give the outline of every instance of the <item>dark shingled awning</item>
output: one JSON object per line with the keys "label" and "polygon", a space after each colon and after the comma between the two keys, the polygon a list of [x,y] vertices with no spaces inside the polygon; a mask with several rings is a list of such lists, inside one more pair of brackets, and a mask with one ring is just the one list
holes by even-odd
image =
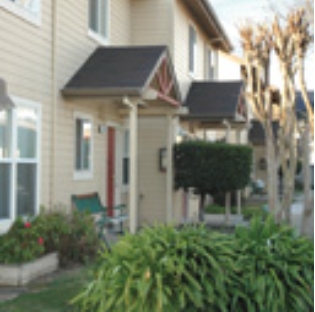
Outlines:
{"label": "dark shingled awning", "polygon": [[[260,122],[256,120],[253,120],[251,123],[251,127],[249,133],[249,142],[250,142],[254,145],[265,145],[265,134],[262,126]],[[273,131],[275,135],[275,137],[278,137],[279,123],[278,121],[274,121],[273,124]]]}
{"label": "dark shingled awning", "polygon": [[109,96],[128,95],[133,95],[137,96],[142,94],[151,81],[152,76],[164,57],[168,54],[166,46],[143,46],[139,47],[136,46],[132,47],[98,47],[66,85],[62,91],[64,95],[105,95]]}
{"label": "dark shingled awning", "polygon": [[[301,92],[297,92],[296,95],[296,107],[297,117],[300,119],[302,119],[306,117],[307,116],[307,112],[306,108]],[[314,111],[314,93],[313,91],[309,91],[308,94],[308,96],[312,105]]]}
{"label": "dark shingled awning", "polygon": [[197,119],[202,121],[211,120],[216,120],[229,119],[234,120],[240,103],[240,97],[242,93],[242,81],[234,81],[232,82],[193,82],[186,98],[185,105],[189,110],[189,115],[184,117],[184,119]]}

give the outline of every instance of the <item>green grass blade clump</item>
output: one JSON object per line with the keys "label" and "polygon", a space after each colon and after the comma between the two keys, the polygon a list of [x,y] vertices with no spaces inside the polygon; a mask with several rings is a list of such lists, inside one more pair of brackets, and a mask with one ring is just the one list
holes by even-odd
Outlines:
{"label": "green grass blade clump", "polygon": [[137,235],[127,235],[113,248],[112,253],[105,253],[95,279],[75,300],[81,307],[82,311],[93,311],[97,312],[114,311],[207,311],[211,310],[220,311],[226,311],[228,297],[225,289],[228,276],[226,267],[232,266],[231,254],[232,246],[232,241],[229,237],[217,234],[210,234],[204,227],[185,227],[181,230],[168,226],[160,226],[153,228],[146,228]]}
{"label": "green grass blade clump", "polygon": [[293,229],[284,225],[277,225],[271,217],[264,221],[258,218],[253,219],[249,227],[237,228],[234,235],[225,235],[208,231],[204,226],[187,226],[180,229],[169,226],[159,226],[152,228],[145,228],[136,235],[126,235],[113,247],[112,252],[103,254],[93,280],[74,300],[83,312],[104,312],[108,311],[127,312],[179,312],[252,312],[286,312],[309,311],[313,309],[313,242],[305,238],[297,236]]}
{"label": "green grass blade clump", "polygon": [[[235,235],[236,247],[238,255],[236,263],[240,271],[235,274],[233,287],[230,288],[232,311],[237,311],[236,306],[242,307],[243,311],[287,311],[285,312],[308,311],[313,310],[313,282],[314,274],[313,270],[314,252],[313,242],[303,237],[298,237],[293,229],[285,225],[280,225],[275,223],[274,219],[270,216],[264,223],[259,218],[253,219],[248,228],[238,228]],[[234,287],[243,291],[233,292]]]}

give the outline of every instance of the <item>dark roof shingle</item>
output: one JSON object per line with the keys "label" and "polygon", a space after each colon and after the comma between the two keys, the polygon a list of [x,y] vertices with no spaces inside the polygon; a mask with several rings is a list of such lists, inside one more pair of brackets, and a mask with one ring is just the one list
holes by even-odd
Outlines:
{"label": "dark roof shingle", "polygon": [[[297,92],[296,95],[296,109],[297,117],[302,119],[303,117],[304,119],[307,113],[306,108],[301,92]],[[314,111],[314,93],[313,91],[309,91],[308,94],[308,96],[312,105]]]}
{"label": "dark roof shingle", "polygon": [[[263,128],[260,122],[256,120],[253,120],[251,123],[251,127],[249,133],[249,141],[254,145],[265,145],[265,133]],[[278,121],[274,121],[272,125],[273,131],[274,134],[276,138],[278,137],[279,123]]]}
{"label": "dark roof shingle", "polygon": [[159,61],[166,51],[166,46],[144,46],[136,47],[103,47],[97,48],[94,52],[64,87],[63,93],[66,95],[105,95],[110,94],[116,95],[123,94],[127,95],[132,94],[140,94],[154,70],[159,63]]}
{"label": "dark roof shingle", "polygon": [[232,81],[230,82],[193,82],[187,96],[185,103],[189,110],[189,114],[188,118],[196,118],[200,117],[204,118],[215,119],[229,118],[234,119],[236,114],[242,87],[242,81]]}

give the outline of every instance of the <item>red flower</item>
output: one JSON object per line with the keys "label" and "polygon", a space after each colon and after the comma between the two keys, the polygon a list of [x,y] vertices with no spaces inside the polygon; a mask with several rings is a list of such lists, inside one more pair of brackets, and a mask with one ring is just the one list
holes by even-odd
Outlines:
{"label": "red flower", "polygon": [[31,227],[31,223],[29,222],[27,222],[24,224],[25,228],[30,228]]}
{"label": "red flower", "polygon": [[44,240],[41,236],[38,240],[38,244],[41,245],[45,244],[44,243]]}

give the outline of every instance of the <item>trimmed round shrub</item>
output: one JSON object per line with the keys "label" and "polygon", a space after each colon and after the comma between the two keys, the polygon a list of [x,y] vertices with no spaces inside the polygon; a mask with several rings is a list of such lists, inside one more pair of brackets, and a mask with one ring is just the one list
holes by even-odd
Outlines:
{"label": "trimmed round shrub", "polygon": [[175,181],[176,187],[185,189],[190,188],[194,188],[198,194],[213,194],[229,192],[242,189],[247,186],[250,181],[250,177],[252,164],[252,150],[249,146],[241,145],[235,145],[220,143],[214,143],[202,141],[185,141],[176,145],[174,150],[175,158]]}

